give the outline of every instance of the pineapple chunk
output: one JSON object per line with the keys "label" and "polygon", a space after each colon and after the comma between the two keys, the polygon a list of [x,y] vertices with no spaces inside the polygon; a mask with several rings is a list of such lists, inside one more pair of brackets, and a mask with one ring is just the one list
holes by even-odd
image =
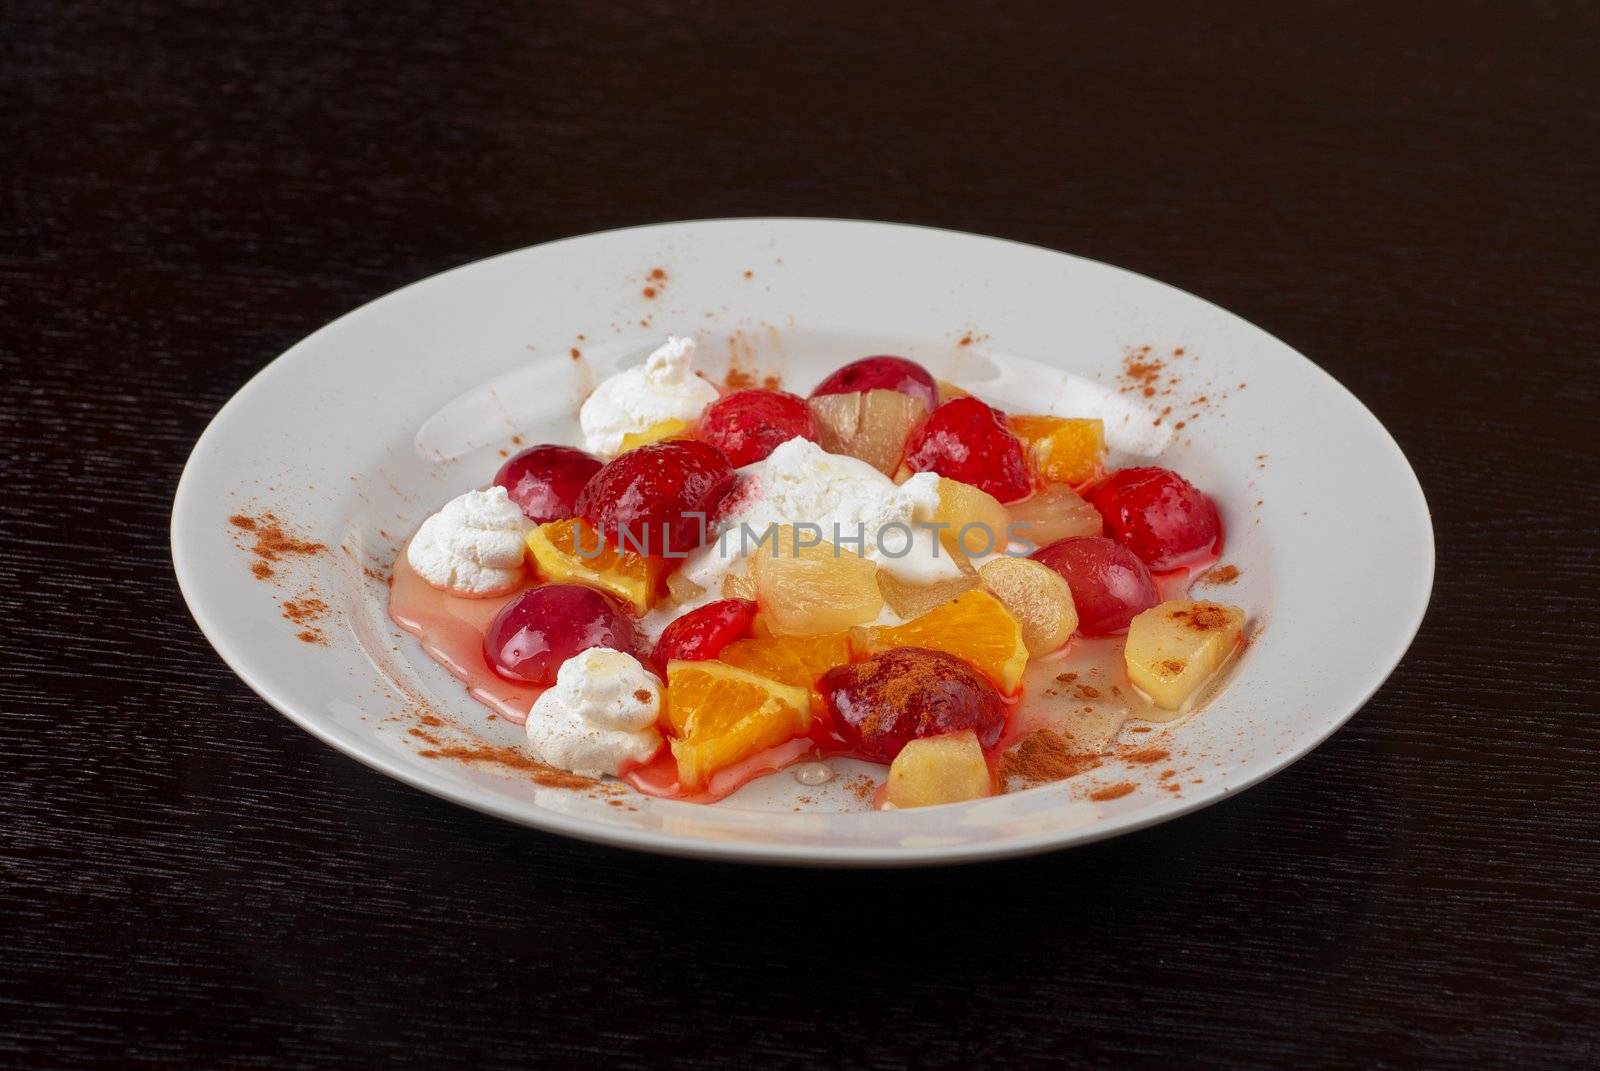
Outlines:
{"label": "pineapple chunk", "polygon": [[884,802],[888,807],[905,808],[960,802],[992,795],[993,787],[990,772],[975,734],[970,729],[962,732],[910,740],[891,763]]}
{"label": "pineapple chunk", "polygon": [[938,481],[939,500],[934,520],[948,526],[940,533],[947,547],[958,547],[968,555],[982,555],[1004,550],[1008,542],[1009,510],[996,499],[979,488],[954,480],[942,477]]}
{"label": "pineapple chunk", "polygon": [[1246,613],[1237,606],[1203,601],[1170,600],[1134,616],[1128,631],[1123,652],[1129,679],[1163,709],[1181,710],[1232,655],[1239,643]]}
{"label": "pineapple chunk", "polygon": [[927,408],[921,400],[898,391],[876,389],[867,391],[810,398],[808,404],[817,427],[819,444],[826,452],[854,457],[866,462],[886,475],[892,475],[900,464],[905,441],[912,427],[926,415]]}
{"label": "pineapple chunk", "polygon": [[775,530],[776,546],[761,545],[752,555],[751,565],[760,616],[776,635],[813,635],[837,632],[872,621],[880,615],[884,601],[877,582],[877,567],[872,561],[826,541],[813,545],[799,545],[793,527],[784,524]]}

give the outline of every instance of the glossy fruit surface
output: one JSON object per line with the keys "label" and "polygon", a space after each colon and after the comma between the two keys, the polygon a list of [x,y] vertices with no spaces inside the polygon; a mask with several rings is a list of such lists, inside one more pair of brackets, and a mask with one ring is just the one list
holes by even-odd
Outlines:
{"label": "glossy fruit surface", "polygon": [[1004,504],[1026,497],[1032,489],[1032,480],[1021,442],[1010,431],[1002,414],[975,398],[967,397],[950,400],[931,412],[926,420],[912,432],[905,449],[905,464],[914,471],[930,471],[980,489]]}
{"label": "glossy fruit surface", "polygon": [[731,465],[736,468],[764,459],[780,444],[796,437],[818,441],[818,431],[806,401],[791,393],[760,388],[748,388],[729,393],[707,407],[696,426],[696,437],[720,448]]}
{"label": "glossy fruit surface", "polygon": [[1101,513],[1107,535],[1133,552],[1154,571],[1161,572],[1207,560],[1220,552],[1223,535],[1221,519],[1214,502],[1177,473],[1157,466],[1118,470],[1090,489],[1084,497]]}
{"label": "glossy fruit surface", "polygon": [[926,409],[931,410],[938,404],[938,388],[932,375],[920,364],[901,357],[880,355],[863,358],[843,366],[830,375],[812,391],[811,397],[879,390],[892,390],[920,399]]}
{"label": "glossy fruit surface", "polygon": [[1105,537],[1073,537],[1053,543],[1035,552],[1031,557],[1060,574],[1068,583],[1078,617],[1078,630],[1088,636],[1120,634],[1126,630],[1132,618],[1158,601],[1156,584],[1149,570],[1141,560],[1126,548]]}
{"label": "glossy fruit surface", "polygon": [[637,614],[644,614],[654,603],[659,583],[668,563],[665,559],[619,550],[601,540],[596,532],[579,517],[537,525],[524,539],[541,579],[559,583],[579,583],[598,588],[619,598]]}
{"label": "glossy fruit surface", "polygon": [[724,599],[709,603],[674,619],[663,631],[655,646],[655,661],[662,666],[673,660],[697,661],[716,658],[727,645],[746,636],[756,612],[756,603],[742,599]]}
{"label": "glossy fruit surface", "polygon": [[899,625],[856,628],[851,631],[851,644],[857,653],[871,653],[899,647],[927,648],[957,656],[986,675],[999,689],[1008,694],[1016,690],[1029,657],[1020,624],[992,593],[976,588]]}
{"label": "glossy fruit surface", "polygon": [[721,661],[786,684],[811,689],[822,674],[833,667],[847,663],[850,656],[846,634],[841,632],[827,635],[807,636],[767,636],[736,640],[724,648],[718,656]]}
{"label": "glossy fruit surface", "polygon": [[1103,523],[1098,511],[1070,488],[1062,484],[1047,484],[1026,499],[1010,506],[1011,524],[1010,534],[1017,542],[1031,544],[1035,550],[1068,537],[1103,535]]}
{"label": "glossy fruit surface", "polygon": [[722,452],[707,442],[675,440],[646,445],[619,456],[599,470],[585,486],[577,502],[578,513],[611,544],[655,556],[680,555],[701,544],[710,532],[710,523],[718,505],[735,483],[735,474]]}
{"label": "glossy fruit surface", "polygon": [[906,441],[914,427],[926,416],[928,409],[919,397],[892,390],[875,389],[867,391],[813,397],[808,403],[819,434],[818,442],[826,452],[853,457],[866,462],[886,475],[893,475],[900,465]]}
{"label": "glossy fruit surface", "polygon": [[538,524],[577,516],[576,502],[584,486],[603,465],[602,461],[579,449],[555,444],[542,444],[525,449],[505,461],[494,477],[494,484],[503,487],[529,520]]}
{"label": "glossy fruit surface", "polygon": [[817,683],[836,732],[861,755],[876,761],[891,763],[908,741],[971,729],[983,747],[993,747],[1005,725],[1005,703],[987,679],[958,657],[934,650],[906,647],[889,650],[866,660],[832,668]]}
{"label": "glossy fruit surface", "polygon": [[619,604],[611,597],[591,587],[572,584],[553,584],[529,589],[503,607],[490,624],[483,638],[484,655],[491,669],[510,680],[545,686],[554,684],[559,666],[573,655],[592,647],[606,647],[638,656],[640,646],[634,626]]}
{"label": "glossy fruit surface", "polygon": [[1079,486],[1094,478],[1101,471],[1106,451],[1103,421],[1090,418],[1065,418],[1049,416],[1013,415],[1008,420],[1009,427],[1024,443],[1036,471],[1042,480]]}
{"label": "glossy fruit surface", "polygon": [[667,719],[674,735],[669,742],[677,764],[680,785],[688,791],[704,787],[713,774],[760,752],[807,733],[811,724],[809,692],[713,660],[709,661],[671,661],[667,666]]}

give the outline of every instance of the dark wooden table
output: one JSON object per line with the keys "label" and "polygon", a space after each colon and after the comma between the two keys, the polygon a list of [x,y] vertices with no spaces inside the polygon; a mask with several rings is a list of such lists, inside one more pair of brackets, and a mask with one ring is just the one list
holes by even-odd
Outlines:
{"label": "dark wooden table", "polygon": [[[616,1066],[699,1065],[1589,1065],[1600,1062],[1600,733],[1597,715],[1597,340],[1600,336],[1600,15],[1593,4],[797,5],[417,2],[242,6],[13,0],[0,15],[0,163],[9,200],[0,215],[0,454],[4,454],[0,666],[0,1063],[22,1066],[528,1066],[605,1056]],[[1111,843],[1009,864],[905,873],[814,873],[671,861],[571,843],[475,815],[402,787],[324,747],[272,712],[227,671],[193,626],[171,578],[166,523],[179,468],[208,418],[254,371],[320,323],[404,283],[514,246],[646,221],[751,214],[834,215],[927,223],[1027,240],[1137,269],[1219,302],[1309,353],[1375,410],[1414,461],[1435,513],[1440,564],[1432,609],[1409,659],[1348,727],[1294,768],[1221,806]]]}

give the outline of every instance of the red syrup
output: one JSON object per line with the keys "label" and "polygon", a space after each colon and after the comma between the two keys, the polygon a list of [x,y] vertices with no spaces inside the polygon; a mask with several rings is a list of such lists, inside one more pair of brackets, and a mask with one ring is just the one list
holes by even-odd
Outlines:
{"label": "red syrup", "polygon": [[[483,654],[483,636],[497,612],[525,589],[486,599],[458,598],[431,587],[409,566],[403,549],[392,569],[389,612],[396,625],[416,637],[428,655],[462,681],[470,697],[517,726],[525,723],[529,709],[544,689],[510,682],[489,668]],[[665,744],[650,762],[622,770],[622,779],[643,794],[707,804],[724,798],[758,778],[803,762],[837,757],[864,758],[842,745],[823,716],[816,716],[810,734],[757,753],[714,774],[705,788],[692,794],[679,790],[676,762]],[[1076,637],[1062,652],[1031,663],[1021,691],[1007,698],[1007,723],[997,744],[985,753],[993,770],[1000,754],[1041,723],[1029,713],[1028,683],[1041,677],[1041,671],[1059,672],[1073,655],[1090,655],[1092,664],[1105,664],[1107,674],[1121,674],[1121,637],[1089,640]],[[1193,579],[1216,563],[1219,555],[1155,576],[1161,601],[1184,597]],[[1153,710],[1132,714],[1160,721],[1170,717]]]}

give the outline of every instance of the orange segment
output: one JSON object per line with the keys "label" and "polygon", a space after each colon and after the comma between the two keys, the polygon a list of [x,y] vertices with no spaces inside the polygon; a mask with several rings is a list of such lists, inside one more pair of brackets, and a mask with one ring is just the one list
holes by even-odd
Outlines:
{"label": "orange segment", "polygon": [[719,660],[790,686],[811,689],[819,677],[829,669],[849,662],[850,656],[846,633],[819,636],[775,636],[741,639],[728,644],[718,655]]}
{"label": "orange segment", "polygon": [[1102,468],[1106,451],[1103,420],[1087,418],[1066,418],[1036,415],[1014,415],[1009,418],[1010,429],[1024,443],[1033,466],[1043,479],[1077,485],[1085,483],[1097,476]]}
{"label": "orange segment", "polygon": [[541,577],[549,581],[585,584],[615,595],[641,614],[650,608],[667,564],[663,559],[620,550],[602,542],[596,532],[581,519],[573,518],[539,525],[526,535],[526,543]]}
{"label": "orange segment", "polygon": [[994,596],[983,590],[974,590],[899,626],[854,628],[850,633],[851,647],[864,656],[899,647],[921,647],[937,650],[962,658],[990,677],[1005,694],[1015,692],[1029,657],[1019,623]]}
{"label": "orange segment", "polygon": [[672,661],[667,665],[667,721],[675,737],[668,741],[677,763],[680,786],[691,791],[703,787],[713,773],[809,732],[811,721],[809,692],[718,661]]}

